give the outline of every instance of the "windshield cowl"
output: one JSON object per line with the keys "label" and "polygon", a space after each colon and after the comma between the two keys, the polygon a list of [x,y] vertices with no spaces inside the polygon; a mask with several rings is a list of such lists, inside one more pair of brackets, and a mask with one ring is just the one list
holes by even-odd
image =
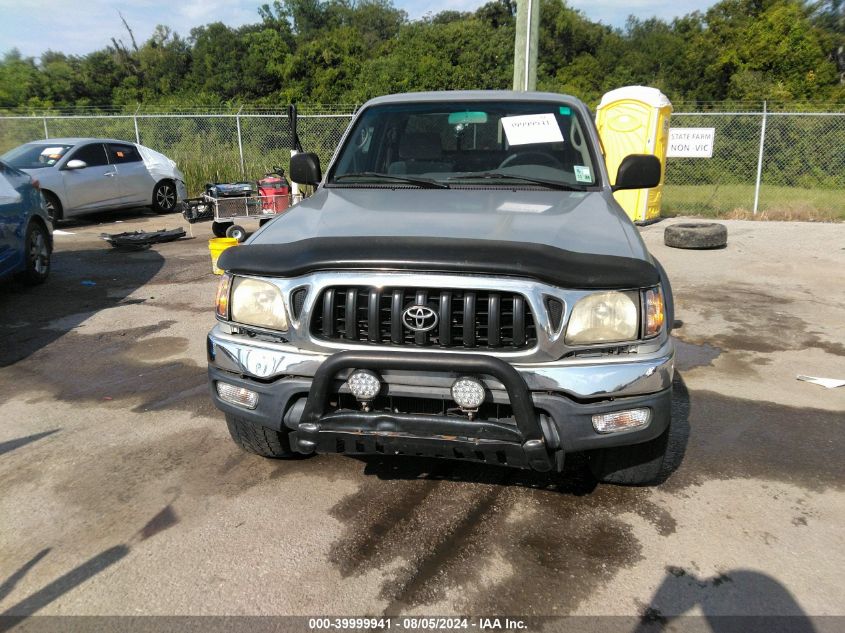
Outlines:
{"label": "windshield cowl", "polygon": [[448,189],[450,185],[427,178],[418,178],[373,172],[360,172],[340,175],[335,178],[336,183],[343,180],[352,179],[379,183],[380,182],[391,182],[417,186],[427,188]]}

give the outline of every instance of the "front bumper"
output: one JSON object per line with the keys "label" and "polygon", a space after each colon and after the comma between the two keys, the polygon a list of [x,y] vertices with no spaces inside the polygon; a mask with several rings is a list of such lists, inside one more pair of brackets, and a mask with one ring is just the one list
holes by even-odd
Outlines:
{"label": "front bumper", "polygon": [[[561,393],[578,400],[625,397],[655,393],[668,388],[672,383],[674,364],[674,346],[670,337],[661,348],[648,355],[615,356],[541,363],[511,363],[524,379],[529,390]],[[332,354],[301,350],[291,345],[276,344],[225,333],[216,325],[208,337],[208,355],[210,364],[220,369],[265,382],[291,377],[313,378],[319,368]],[[409,373],[397,370],[384,372],[382,376],[388,384],[407,387],[448,388],[452,381],[438,373],[425,371]],[[486,382],[495,397],[497,391],[504,396],[504,386],[495,380]],[[458,360],[468,354],[446,352],[438,355]],[[409,350],[408,356],[417,356],[416,350]]]}
{"label": "front bumper", "polygon": [[[627,361],[609,360],[512,365],[490,355],[458,353],[342,352],[331,355],[309,353],[283,346],[242,339],[213,330],[208,339],[209,374],[214,402],[222,410],[266,427],[291,430],[292,445],[301,452],[394,453],[470,459],[544,471],[562,468],[563,453],[644,442],[659,436],[669,424],[674,353],[671,340],[654,355]],[[343,382],[351,369],[373,369],[380,374],[390,395],[449,399],[449,387],[457,375],[468,374],[481,377],[493,402],[509,404],[514,414],[510,419],[469,421],[464,416],[403,414],[380,411],[329,410],[328,401],[344,390]],[[592,415],[640,407],[651,408],[651,422],[644,428],[599,435],[592,427]],[[220,400],[214,387],[217,380],[244,387],[259,393],[257,408],[250,410]]]}

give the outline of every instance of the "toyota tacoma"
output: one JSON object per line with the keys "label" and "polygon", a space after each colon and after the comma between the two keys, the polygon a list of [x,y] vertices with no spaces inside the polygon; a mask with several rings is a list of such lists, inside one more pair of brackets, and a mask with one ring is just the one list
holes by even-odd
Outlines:
{"label": "toyota tacoma", "polygon": [[661,480],[670,427],[674,348],[670,332],[673,316],[671,288],[664,272],[613,195],[615,190],[654,187],[661,181],[661,164],[651,155],[628,155],[611,180],[589,109],[574,97],[540,92],[469,91],[401,94],[372,99],[358,111],[324,172],[315,153],[299,153],[291,159],[291,180],[316,187],[313,194],[219,257],[222,276],[216,302],[217,323],[208,336],[209,375],[214,403],[224,412],[233,440],[246,450],[272,459],[311,453],[374,454],[451,458],[549,472],[562,471],[566,454],[581,452],[599,481],[643,486]]}

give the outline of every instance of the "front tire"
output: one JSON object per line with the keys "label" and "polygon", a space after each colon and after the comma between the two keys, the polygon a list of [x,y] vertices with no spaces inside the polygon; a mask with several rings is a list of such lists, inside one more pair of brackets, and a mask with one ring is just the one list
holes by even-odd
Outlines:
{"label": "front tire", "polygon": [[667,451],[671,425],[659,436],[652,440],[639,444],[602,449],[591,452],[588,457],[589,467],[594,477],[601,482],[629,486],[645,486],[660,483],[664,468],[664,463]]}
{"label": "front tire", "polygon": [[28,227],[25,239],[25,247],[26,267],[19,277],[26,285],[38,285],[44,283],[49,275],[51,251],[49,237],[45,228],[39,222],[32,222]]}
{"label": "front tire", "polygon": [[178,197],[176,187],[174,183],[170,181],[162,181],[157,184],[153,191],[153,209],[156,213],[163,214],[173,212],[177,207]]}
{"label": "front tire", "polygon": [[288,431],[279,432],[253,423],[230,414],[226,414],[227,427],[234,442],[244,450],[248,452],[268,458],[286,458],[297,457],[300,455],[291,450]]}

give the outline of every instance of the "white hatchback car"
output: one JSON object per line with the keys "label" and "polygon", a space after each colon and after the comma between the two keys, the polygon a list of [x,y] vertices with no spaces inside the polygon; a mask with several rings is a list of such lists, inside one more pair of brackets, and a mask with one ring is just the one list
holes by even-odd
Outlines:
{"label": "white hatchback car", "polygon": [[173,161],[162,154],[142,145],[113,139],[79,138],[57,138],[26,143],[1,156],[6,163],[26,172],[39,181],[50,217],[55,221],[97,211],[130,207],[151,206],[157,213],[175,212],[178,202],[188,197],[184,177]]}

